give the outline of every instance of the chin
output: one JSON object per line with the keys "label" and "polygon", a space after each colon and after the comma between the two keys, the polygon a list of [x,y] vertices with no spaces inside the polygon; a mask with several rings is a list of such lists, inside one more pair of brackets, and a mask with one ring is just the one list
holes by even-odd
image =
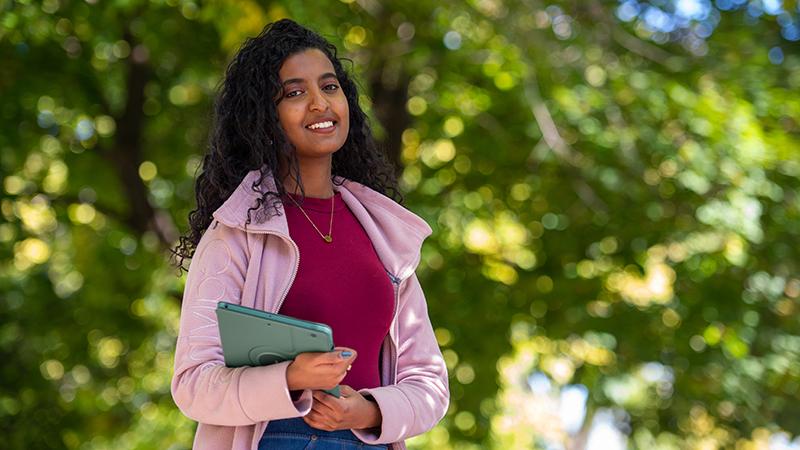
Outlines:
{"label": "chin", "polygon": [[340,143],[325,143],[321,145],[311,146],[307,147],[307,151],[303,153],[309,154],[322,155],[330,154],[334,153],[340,149],[344,146],[344,142]]}
{"label": "chin", "polygon": [[342,146],[334,147],[336,146],[326,146],[322,148],[317,147],[311,150],[296,151],[299,158],[319,158],[329,156],[338,151]]}

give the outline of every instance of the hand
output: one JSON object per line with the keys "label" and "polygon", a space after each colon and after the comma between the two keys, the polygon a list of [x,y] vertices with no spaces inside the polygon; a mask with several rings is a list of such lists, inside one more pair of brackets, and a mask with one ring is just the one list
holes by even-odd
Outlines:
{"label": "hand", "polygon": [[323,391],[314,391],[312,409],[303,419],[309,425],[320,430],[331,431],[347,429],[366,429],[380,426],[382,422],[382,416],[377,404],[370,401],[347,385],[340,385],[341,398],[337,398]]}
{"label": "hand", "polygon": [[[344,347],[336,347],[332,352],[313,352],[301,353],[288,365],[286,373],[288,390],[314,389],[331,389],[338,385],[346,375],[348,369],[357,356],[356,350]],[[343,352],[350,352],[351,356],[343,357]]]}

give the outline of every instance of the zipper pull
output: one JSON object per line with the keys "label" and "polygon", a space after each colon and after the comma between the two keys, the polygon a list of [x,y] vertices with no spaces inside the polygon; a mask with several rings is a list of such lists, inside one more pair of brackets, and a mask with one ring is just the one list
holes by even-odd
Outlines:
{"label": "zipper pull", "polygon": [[393,284],[398,285],[399,285],[400,281],[400,279],[388,271],[386,272],[390,279]]}

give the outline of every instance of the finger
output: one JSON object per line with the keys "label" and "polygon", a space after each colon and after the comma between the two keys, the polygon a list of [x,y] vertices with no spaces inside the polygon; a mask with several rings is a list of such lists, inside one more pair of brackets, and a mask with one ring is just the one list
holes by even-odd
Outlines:
{"label": "finger", "polygon": [[325,404],[331,403],[331,399],[332,399],[336,398],[322,390],[315,390],[311,393],[315,401]]}
{"label": "finger", "polygon": [[313,406],[311,411],[313,411],[315,415],[313,416],[313,420],[318,423],[328,422],[331,418],[334,413],[331,409],[324,405],[318,403]]}
{"label": "finger", "polygon": [[314,369],[320,380],[328,380],[333,385],[339,384],[347,374],[347,361],[341,361],[335,364],[324,364],[316,366]]}
{"label": "finger", "polygon": [[329,410],[331,415],[337,416],[341,415],[344,409],[341,403],[342,399],[336,397],[330,394],[320,391],[320,393],[315,400],[317,402],[327,407],[326,414]]}
{"label": "finger", "polygon": [[312,420],[318,423],[324,420],[322,419],[330,415],[330,409],[326,406],[315,402],[307,415],[311,415]]}
{"label": "finger", "polygon": [[299,359],[316,366],[345,365],[353,362],[356,356],[355,350],[345,347],[338,347],[329,352],[305,352],[298,355],[295,359]]}
{"label": "finger", "polygon": [[313,359],[318,358],[324,355],[328,352],[304,352],[299,354],[294,358],[297,359]]}
{"label": "finger", "polygon": [[328,414],[335,414],[340,408],[331,400],[336,398],[322,391],[314,391],[313,395],[314,401],[312,404],[312,408],[316,408],[318,412]]}
{"label": "finger", "polygon": [[317,413],[313,414],[310,413],[304,416],[304,421],[309,425],[316,429],[328,431],[332,431],[333,427],[329,423],[325,416]]}
{"label": "finger", "polygon": [[347,360],[340,360],[333,363],[322,364],[317,366],[315,370],[321,375],[329,377],[336,377],[343,376],[347,374],[347,368],[349,364]]}
{"label": "finger", "polygon": [[327,352],[305,352],[296,356],[295,360],[303,366],[309,368],[316,366],[320,366],[327,367]]}
{"label": "finger", "polygon": [[328,353],[330,363],[334,364],[339,362],[346,359],[349,365],[357,358],[357,353],[354,349],[346,347],[335,347],[334,350]]}
{"label": "finger", "polygon": [[318,425],[316,419],[316,413],[312,410],[304,416],[302,417],[305,423],[306,423],[310,426],[318,429]]}
{"label": "finger", "polygon": [[359,393],[356,391],[349,386],[347,385],[340,385],[340,394],[344,397],[349,397]]}

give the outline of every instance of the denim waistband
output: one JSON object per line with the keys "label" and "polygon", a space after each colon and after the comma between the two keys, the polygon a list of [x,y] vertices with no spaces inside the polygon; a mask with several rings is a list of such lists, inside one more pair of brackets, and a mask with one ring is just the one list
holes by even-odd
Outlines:
{"label": "denim waistband", "polygon": [[301,418],[291,418],[287,419],[270,420],[264,434],[275,433],[289,433],[313,435],[321,437],[327,437],[362,442],[349,429],[343,430],[327,431],[314,428],[309,425]]}

